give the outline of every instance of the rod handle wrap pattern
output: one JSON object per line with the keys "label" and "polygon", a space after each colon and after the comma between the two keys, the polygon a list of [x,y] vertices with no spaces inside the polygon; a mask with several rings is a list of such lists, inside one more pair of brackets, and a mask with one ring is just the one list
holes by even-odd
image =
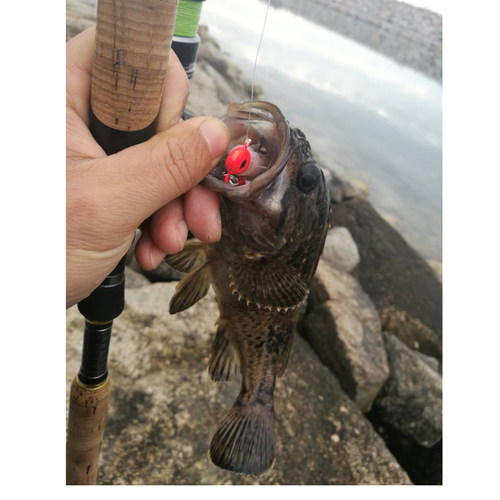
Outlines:
{"label": "rod handle wrap pattern", "polygon": [[66,479],[67,485],[96,485],[99,456],[104,430],[110,391],[109,377],[105,383],[96,389],[83,388],[76,377],[72,383],[70,394],[70,405],[67,430]]}
{"label": "rod handle wrap pattern", "polygon": [[117,130],[132,131],[144,129],[153,122],[159,111],[175,23],[178,0],[137,0],[133,3],[129,0],[98,0],[96,38],[91,89],[91,107],[96,117],[104,124]]}

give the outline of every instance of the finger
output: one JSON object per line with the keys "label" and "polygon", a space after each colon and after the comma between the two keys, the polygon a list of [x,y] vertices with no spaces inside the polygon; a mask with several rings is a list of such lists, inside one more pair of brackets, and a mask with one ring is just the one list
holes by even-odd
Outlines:
{"label": "finger", "polygon": [[142,233],[135,247],[135,256],[138,263],[144,270],[154,270],[159,266],[167,254],[157,247],[155,245],[151,237],[149,227],[142,228]]}
{"label": "finger", "polygon": [[157,132],[165,130],[171,126],[178,123],[185,108],[188,97],[189,85],[186,73],[182,65],[173,50],[171,50],[167,69],[157,125]]}
{"label": "finger", "polygon": [[100,145],[97,143],[86,125],[73,109],[67,107],[66,118],[66,154],[67,160],[77,161],[78,160],[86,160],[90,158],[99,158],[106,157],[106,154]]}
{"label": "finger", "polygon": [[108,216],[115,220],[120,220],[127,225],[127,230],[133,230],[156,211],[194,186],[212,169],[228,146],[230,138],[228,129],[219,119],[207,117],[198,117],[178,124],[156,135],[148,141],[98,161],[92,173],[93,182],[99,185],[101,191],[105,189],[106,195],[101,201]]}
{"label": "finger", "polygon": [[94,49],[95,43],[95,24],[82,32],[66,43],[66,86],[67,106],[75,111],[82,120],[88,125],[90,94],[91,79]]}
{"label": "finger", "polygon": [[198,238],[202,241],[209,243],[220,240],[221,234],[221,223],[219,207],[220,203],[219,199],[219,195],[200,185],[193,188],[184,195],[184,215],[190,231]]}
{"label": "finger", "polygon": [[151,238],[154,244],[166,254],[174,254],[182,250],[187,239],[188,233],[188,227],[184,218],[184,212],[182,200],[177,198],[157,211],[151,218],[150,229]]}

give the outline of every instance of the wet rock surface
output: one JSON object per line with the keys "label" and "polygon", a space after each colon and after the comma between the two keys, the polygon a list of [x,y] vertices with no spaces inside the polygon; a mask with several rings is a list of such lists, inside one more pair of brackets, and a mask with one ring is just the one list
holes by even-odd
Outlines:
{"label": "wet rock surface", "polygon": [[377,432],[384,440],[386,445],[393,455],[397,457],[398,462],[404,469],[415,484],[422,485],[439,485],[443,484],[442,461],[442,440],[430,448],[419,445],[413,440],[403,435],[396,429],[382,420],[374,407],[366,416]]}
{"label": "wet rock surface", "polygon": [[389,450],[397,457],[398,461],[416,484],[442,484],[442,379],[438,372],[438,360],[422,354],[409,348],[395,336],[388,332],[383,333],[390,369],[390,375],[375,401],[367,417],[384,440]]}
{"label": "wet rock surface", "polygon": [[390,375],[378,395],[374,404],[381,419],[412,439],[419,444],[426,447],[431,447],[442,439],[442,380],[439,374],[395,336],[389,332],[384,332],[383,337],[390,368]]}

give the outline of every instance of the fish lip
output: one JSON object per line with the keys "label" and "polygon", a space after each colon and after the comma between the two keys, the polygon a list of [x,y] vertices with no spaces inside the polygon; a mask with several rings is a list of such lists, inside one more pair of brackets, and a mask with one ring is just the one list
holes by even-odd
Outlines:
{"label": "fish lip", "polygon": [[288,147],[290,143],[290,127],[287,120],[276,106],[266,101],[247,101],[245,102],[234,102],[229,104],[223,119],[243,121],[248,121],[250,115],[251,119],[270,121],[275,124],[280,142],[279,152],[278,156],[269,169],[252,179],[246,179],[246,183],[242,185],[236,186],[231,185],[218,178],[211,172],[203,179],[202,183],[212,190],[220,193],[235,201],[239,199],[251,199],[257,197],[260,192],[269,185],[274,178],[281,172],[287,163],[291,155],[291,148]]}

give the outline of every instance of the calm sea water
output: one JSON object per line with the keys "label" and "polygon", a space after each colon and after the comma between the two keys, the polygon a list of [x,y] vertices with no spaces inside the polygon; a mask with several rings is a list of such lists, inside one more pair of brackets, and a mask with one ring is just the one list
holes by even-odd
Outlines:
{"label": "calm sea water", "polygon": [[[278,105],[292,123],[303,130],[315,151],[328,167],[343,177],[360,181],[368,188],[368,198],[385,218],[395,226],[413,247],[428,259],[441,260],[442,211],[442,88],[440,84],[365,47],[287,11],[271,8],[256,71],[256,83],[263,87],[265,98]],[[201,22],[209,26],[209,31],[242,70],[245,77],[250,80],[265,13],[265,4],[257,0],[246,0],[236,9],[234,0],[204,1]]]}

